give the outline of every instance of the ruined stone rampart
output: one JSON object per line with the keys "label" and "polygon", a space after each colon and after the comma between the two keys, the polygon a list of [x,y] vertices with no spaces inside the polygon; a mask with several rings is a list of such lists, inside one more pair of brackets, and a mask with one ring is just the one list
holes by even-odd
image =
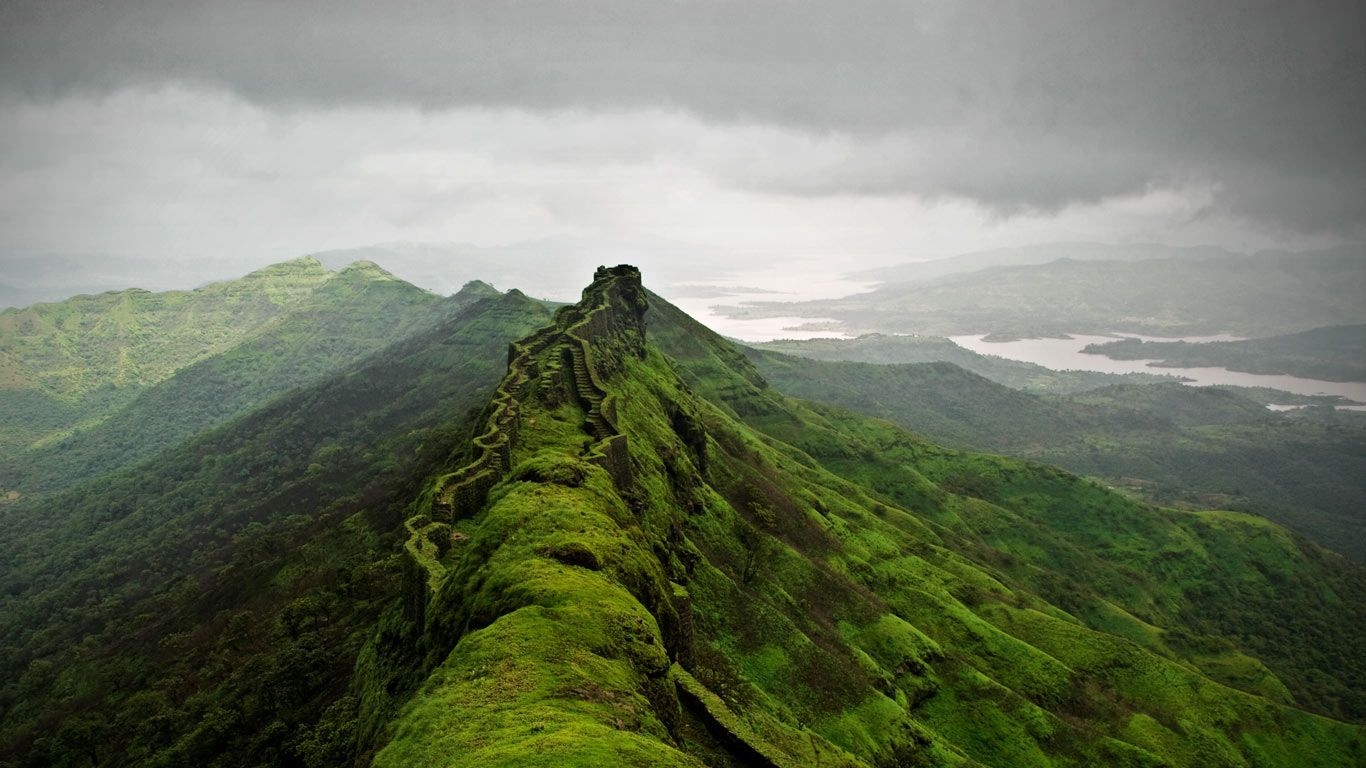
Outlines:
{"label": "ruined stone rampart", "polygon": [[[616,399],[603,382],[620,371],[627,355],[644,355],[645,296],[638,271],[632,267],[599,268],[579,303],[559,310],[554,324],[508,346],[508,371],[488,405],[483,431],[472,440],[476,456],[471,462],[437,481],[430,518],[424,515],[409,519],[404,586],[405,613],[420,623],[424,605],[446,573],[439,560],[441,552],[431,541],[432,526],[441,525],[449,537],[449,523],[477,514],[487,501],[489,492],[512,468],[512,449],[519,429],[522,404],[528,402],[538,378],[546,398],[559,398],[551,389],[566,388],[586,412],[586,429],[595,439],[586,450],[583,458],[607,471],[620,491],[626,491],[633,483],[626,436],[618,430]],[[541,377],[540,361],[557,346],[561,369],[552,377]]]}
{"label": "ruined stone rampart", "polygon": [[599,269],[594,282],[585,292],[585,305],[591,295],[598,300],[566,329],[576,394],[586,411],[589,430],[598,439],[584,457],[606,470],[620,490],[625,491],[632,485],[627,438],[617,427],[615,397],[601,380],[619,371],[626,354],[641,355],[644,349],[643,318],[645,306],[638,273],[632,268],[619,267],[614,270]]}

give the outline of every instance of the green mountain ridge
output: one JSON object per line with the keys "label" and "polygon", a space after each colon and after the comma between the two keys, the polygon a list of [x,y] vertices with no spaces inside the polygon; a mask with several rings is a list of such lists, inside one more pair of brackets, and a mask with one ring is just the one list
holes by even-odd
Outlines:
{"label": "green mountain ridge", "polygon": [[0,453],[7,454],[80,425],[93,423],[132,400],[143,388],[163,379],[185,365],[233,346],[283,313],[287,306],[311,293],[331,275],[316,260],[302,259],[271,266],[236,281],[212,284],[195,290],[155,293],[136,289],[93,295],[0,312],[0,438]]}
{"label": "green mountain ridge", "polygon": [[[1052,469],[938,450],[886,425],[776,396],[737,350],[667,306],[646,302],[633,268],[600,269],[580,304],[557,312],[557,324],[512,346],[509,369],[465,468],[455,463],[418,500],[410,519],[404,608],[392,610],[362,657],[355,682],[362,736],[377,735],[374,765],[804,765],[1333,764],[1362,759],[1361,730],[1289,709],[1293,697],[1355,713],[1350,680],[1324,700],[1299,664],[1349,664],[1352,635],[1326,611],[1357,595],[1362,571],[1255,518],[1221,513],[1190,514],[1145,507]],[[1284,647],[1307,620],[1328,641],[1313,662]],[[1278,584],[1310,602],[1281,604],[1263,568],[1275,568]],[[424,680],[405,704],[395,682]],[[1267,665],[1238,649],[1261,642]]]}
{"label": "green mountain ridge", "polygon": [[[29,376],[14,383],[40,387],[58,397],[73,398],[89,393],[91,373],[118,386],[157,381],[184,361],[220,348],[276,316],[282,306],[307,295],[334,275],[314,259],[305,257],[259,269],[238,280],[211,284],[194,290],[154,293],[136,288],[93,295],[79,295],[62,302],[46,303],[0,312],[0,329],[5,342],[0,350],[15,368],[25,369]],[[127,348],[128,343],[155,336],[155,348]],[[73,359],[82,363],[82,370],[72,369]]]}
{"label": "green mountain ridge", "polygon": [[[28,386],[5,394],[10,406],[0,420],[17,439],[0,449],[0,486],[25,494],[54,491],[127,464],[226,420],[292,388],[321,380],[331,372],[422,328],[488,293],[476,287],[445,300],[401,281],[372,263],[358,262],[337,272],[326,271],[316,259],[306,257],[261,269],[243,278],[179,294],[119,293],[86,307],[84,297],[12,313],[11,334],[0,329],[0,348],[16,351],[0,358],[32,372],[60,365],[70,372],[63,380],[105,381],[79,389]],[[18,353],[40,346],[69,347],[72,355],[59,363]],[[202,348],[190,349],[188,340],[217,334],[222,338]],[[102,340],[83,339],[92,327],[111,329]],[[31,315],[58,318],[40,332]],[[143,308],[128,310],[129,295]],[[120,366],[128,375],[112,373],[109,366]],[[171,306],[174,311],[147,308]]]}
{"label": "green mountain ridge", "polygon": [[1330,766],[1362,763],[1366,675],[1360,655],[1366,570],[1248,514],[1179,511],[1139,503],[1049,466],[940,448],[885,422],[779,394],[746,353],[645,291],[634,268],[600,269],[579,304],[549,310],[515,291],[483,299],[366,357],[110,475],[8,508],[0,600],[0,759],[21,766],[665,765],[1127,765]]}

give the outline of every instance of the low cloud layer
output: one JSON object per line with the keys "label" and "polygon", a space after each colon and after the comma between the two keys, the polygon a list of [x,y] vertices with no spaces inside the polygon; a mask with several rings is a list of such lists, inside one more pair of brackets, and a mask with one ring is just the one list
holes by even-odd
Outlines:
{"label": "low cloud layer", "polygon": [[1366,13],[1359,2],[1089,2],[744,2],[713,0],[645,3],[612,0],[549,2],[376,3],[364,2],[109,2],[9,2],[0,13],[0,89],[9,98],[43,100],[172,82],[225,89],[269,110],[409,106],[429,110],[484,108],[590,112],[680,110],[713,124],[774,126],[846,143],[854,150],[831,155],[822,167],[759,168],[745,182],[777,193],[965,198],[1001,215],[1045,212],[1163,187],[1208,186],[1218,210],[1301,232],[1360,236],[1366,216]]}
{"label": "low cloud layer", "polygon": [[[799,189],[814,178],[843,182],[835,169],[854,166],[882,173],[876,159],[917,150],[907,140],[864,141],[773,126],[716,124],[676,112],[422,110],[390,107],[272,110],[220,93],[180,87],[80,97],[0,109],[0,255],[106,253],[176,262],[246,259],[249,265],[321,250],[392,241],[468,242],[492,247],[542,240],[674,242],[688,246],[695,271],[796,259],[845,261],[849,269],[1041,240],[1134,238],[1194,242],[1210,239],[1254,248],[1268,242],[1239,239],[1225,220],[1196,221],[1213,193],[1202,185],[1149,191],[1095,205],[1076,205],[1047,216],[995,217],[960,199],[926,200]],[[651,258],[659,247],[652,245],[636,258]]]}

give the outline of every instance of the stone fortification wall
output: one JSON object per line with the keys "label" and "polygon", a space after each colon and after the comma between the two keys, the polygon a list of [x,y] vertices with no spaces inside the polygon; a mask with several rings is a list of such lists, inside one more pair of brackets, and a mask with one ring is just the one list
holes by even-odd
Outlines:
{"label": "stone fortification wall", "polygon": [[[539,377],[542,390],[564,386],[586,411],[586,429],[595,439],[586,450],[583,458],[605,469],[622,492],[633,486],[627,439],[618,429],[615,397],[603,382],[620,371],[627,355],[644,356],[644,316],[647,306],[638,270],[625,265],[612,268],[599,268],[579,303],[557,311],[555,324],[508,346],[508,371],[489,404],[483,432],[472,441],[477,454],[472,462],[438,480],[429,520],[424,515],[409,520],[408,563],[405,568],[404,601],[407,615],[420,623],[423,607],[445,573],[428,535],[433,525],[444,525],[477,513],[486,503],[490,490],[511,471],[512,447],[519,431],[521,411]],[[541,378],[540,360],[558,345],[561,369]],[[543,398],[558,394],[543,392]]]}
{"label": "stone fortification wall", "polygon": [[519,428],[521,405],[538,373],[537,356],[554,343],[559,335],[552,326],[508,346],[508,371],[491,401],[484,431],[472,441],[478,453],[474,461],[442,479],[434,501],[434,514],[451,521],[472,515],[482,507],[489,492],[511,467],[511,449]]}
{"label": "stone fortification wall", "polygon": [[639,274],[634,268],[622,266],[611,269],[601,268],[596,272],[594,282],[586,289],[580,307],[590,307],[566,328],[565,335],[569,343],[569,358],[575,382],[575,392],[586,411],[589,430],[599,440],[589,448],[584,458],[606,469],[620,490],[626,491],[632,484],[627,438],[617,427],[615,397],[602,381],[619,372],[627,355],[643,356],[644,352],[644,315],[647,305]]}

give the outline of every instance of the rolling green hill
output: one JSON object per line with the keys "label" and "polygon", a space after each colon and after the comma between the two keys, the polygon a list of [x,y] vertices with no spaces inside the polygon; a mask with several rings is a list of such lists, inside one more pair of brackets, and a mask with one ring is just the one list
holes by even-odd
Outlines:
{"label": "rolling green hill", "polygon": [[554,313],[516,293],[485,300],[329,379],[280,399],[98,484],[10,509],[17,535],[0,542],[15,568],[0,580],[0,759],[19,765],[344,765],[1340,766],[1366,761],[1366,663],[1357,652],[1366,619],[1366,570],[1256,517],[1228,512],[1190,512],[1145,505],[1052,467],[936,447],[889,423],[779,394],[740,349],[645,292],[634,268],[600,269],[579,303]]}
{"label": "rolling green hill", "polygon": [[162,380],[183,366],[238,344],[329,280],[332,274],[314,259],[305,258],[268,267],[238,280],[214,284],[192,291],[153,293],[137,289],[71,298],[65,301],[0,312],[0,387],[6,394],[0,401],[0,446],[9,451],[103,415],[128,402],[145,387]]}
{"label": "rolling green hill", "polygon": [[[331,273],[310,258],[269,267],[239,280],[180,294],[129,292],[77,299],[0,315],[13,322],[10,335],[0,334],[9,348],[70,347],[70,357],[11,354],[0,359],[23,360],[28,383],[48,381],[5,393],[10,407],[0,420],[11,438],[28,429],[26,438],[0,449],[0,487],[26,495],[62,489],[126,465],[226,421],[296,387],[305,386],[492,293],[486,285],[472,284],[454,297],[443,299],[397,279],[370,262],[360,262]],[[14,329],[27,324],[31,316],[50,318],[50,324],[21,333]],[[11,412],[36,399],[52,407],[38,405],[19,415]],[[65,375],[48,380],[45,373],[61,365]],[[217,339],[199,348],[191,340]]]}

